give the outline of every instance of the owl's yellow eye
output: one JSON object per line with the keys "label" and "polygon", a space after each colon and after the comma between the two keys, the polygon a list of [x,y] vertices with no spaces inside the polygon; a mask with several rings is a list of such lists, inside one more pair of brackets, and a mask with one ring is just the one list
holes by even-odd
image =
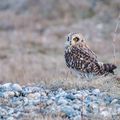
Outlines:
{"label": "owl's yellow eye", "polygon": [[79,40],[79,39],[80,38],[76,37],[72,39],[76,42],[80,41]]}

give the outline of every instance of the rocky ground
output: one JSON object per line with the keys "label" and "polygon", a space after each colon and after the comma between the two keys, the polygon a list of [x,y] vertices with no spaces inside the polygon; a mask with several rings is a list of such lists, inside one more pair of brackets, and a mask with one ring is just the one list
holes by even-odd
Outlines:
{"label": "rocky ground", "polygon": [[[12,120],[16,119],[27,120],[53,120],[53,118],[58,120],[67,119],[73,119],[78,120],[82,119],[102,120],[100,119],[115,120],[120,119],[120,45],[120,21],[119,17],[120,7],[120,0],[49,0],[0,0],[0,119],[7,120],[5,119]],[[96,78],[89,82],[85,80],[77,80],[74,74],[70,74],[68,69],[66,67],[64,59],[64,43],[69,32],[81,32],[85,36],[90,47],[97,55],[99,60],[106,63],[116,63],[117,67],[115,74],[104,77]],[[113,53],[115,47],[115,60]],[[118,24],[117,31],[116,29],[117,23]],[[115,42],[112,41],[115,37]]]}
{"label": "rocky ground", "polygon": [[[66,39],[65,36],[70,32],[80,32],[86,37],[87,41],[91,48],[97,55],[99,60],[105,62],[114,62],[113,51],[113,42],[112,42],[116,25],[119,21],[118,18],[119,14],[120,4],[119,0],[102,0],[73,0],[68,0],[70,1],[62,0],[20,0],[18,3],[18,0],[0,0],[0,69],[0,83],[11,82],[18,82],[21,84],[25,84],[35,82],[35,83],[46,82],[51,84],[53,80],[65,79],[67,70],[65,65],[64,58],[64,43]],[[116,40],[115,44],[116,48],[116,62],[118,66],[120,62],[120,46],[119,48],[120,40],[120,27],[117,28],[116,35]]]}
{"label": "rocky ground", "polygon": [[81,120],[89,118],[94,119],[100,119],[119,120],[120,118],[120,97],[113,97],[108,94],[105,92],[98,89],[93,88],[85,89],[87,88],[81,89],[73,89],[65,90],[61,88],[55,89],[56,88],[51,89],[45,88],[46,87],[40,85],[30,86],[25,86],[21,87],[19,84],[5,83],[7,84],[0,85],[0,119],[7,120],[11,120],[22,119],[25,117],[29,116],[29,114],[33,117],[37,115],[41,114],[45,116],[51,115],[54,120],[56,116],[59,116],[63,118],[61,119],[65,119],[67,118],[71,120]]}

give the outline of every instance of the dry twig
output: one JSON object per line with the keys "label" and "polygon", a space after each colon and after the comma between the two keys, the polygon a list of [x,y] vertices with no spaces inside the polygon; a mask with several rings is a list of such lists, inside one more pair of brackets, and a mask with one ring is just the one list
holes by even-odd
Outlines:
{"label": "dry twig", "polygon": [[116,49],[115,44],[117,35],[117,31],[120,23],[120,13],[118,17],[118,21],[116,25],[116,26],[113,37],[113,44],[112,42],[113,48],[113,54],[114,60],[114,64],[116,64]]}

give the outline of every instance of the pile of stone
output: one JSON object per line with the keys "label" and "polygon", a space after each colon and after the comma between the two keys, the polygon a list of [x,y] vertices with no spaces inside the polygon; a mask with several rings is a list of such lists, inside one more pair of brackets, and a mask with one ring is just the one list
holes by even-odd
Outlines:
{"label": "pile of stone", "polygon": [[63,118],[67,118],[71,120],[79,120],[85,117],[88,118],[91,116],[100,116],[104,118],[120,118],[120,98],[116,98],[107,94],[107,93],[94,88],[83,89],[79,89],[63,90],[62,88],[54,89],[49,89],[40,85],[38,86],[25,86],[21,87],[19,84],[5,83],[7,84],[0,85],[0,119],[7,120],[14,120],[19,119],[29,114],[33,116],[37,114],[46,115],[50,115],[54,117],[58,115],[59,115]]}

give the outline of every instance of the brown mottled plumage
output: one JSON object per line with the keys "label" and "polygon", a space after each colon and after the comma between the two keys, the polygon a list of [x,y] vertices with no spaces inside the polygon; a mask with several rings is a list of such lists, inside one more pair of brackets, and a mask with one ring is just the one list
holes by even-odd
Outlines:
{"label": "brown mottled plumage", "polygon": [[117,68],[114,64],[105,64],[103,63],[98,61],[97,58],[97,57],[94,52],[90,49],[86,43],[85,38],[79,33],[70,33],[68,36],[67,40],[65,44],[65,59],[67,67],[73,70],[79,74],[81,76],[87,78],[92,78],[93,76],[102,75],[106,75],[110,73],[114,74],[114,71],[113,70]]}

